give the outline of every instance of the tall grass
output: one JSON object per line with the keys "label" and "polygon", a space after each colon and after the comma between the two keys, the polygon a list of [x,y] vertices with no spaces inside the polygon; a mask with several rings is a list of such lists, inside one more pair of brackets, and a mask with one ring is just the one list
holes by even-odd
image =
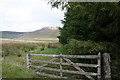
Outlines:
{"label": "tall grass", "polygon": [[[59,43],[50,43],[46,42],[48,43],[43,42],[45,43],[39,42],[24,42],[16,41],[18,42],[14,41],[16,42],[12,41],[8,41],[4,42],[1,44],[2,48],[1,54],[2,52],[2,58],[0,58],[4,60],[2,60],[2,64],[1,63],[0,65],[2,65],[2,70],[1,69],[0,71],[2,71],[2,79],[3,78],[46,78],[41,76],[39,77],[39,76],[35,74],[36,73],[32,71],[27,69],[26,60],[26,54],[30,53],[31,52],[36,52],[43,51],[49,48],[49,49],[51,48],[53,49],[61,47],[59,45]],[[48,58],[45,59],[49,60]],[[53,80],[55,79],[50,79]]]}
{"label": "tall grass", "polygon": [[[35,72],[27,69],[26,60],[26,54],[30,53],[41,54],[62,54],[60,53],[64,54],[65,53],[61,48],[62,45],[58,44],[60,43],[54,43],[56,42],[52,43],[44,42],[45,43],[41,42],[15,42],[12,41],[8,42],[3,42],[2,45],[2,55],[4,59],[3,58],[2,64],[2,68],[3,66],[2,71],[3,71],[2,73],[2,77],[5,78],[40,78],[40,80],[41,80],[42,77],[42,80],[63,80],[61,79],[54,79],[46,77],[36,75]],[[41,56],[37,57],[35,56],[31,58],[34,60],[38,60],[49,61],[53,58],[51,57],[39,57]],[[56,75],[60,75],[60,73],[58,72],[44,70],[40,70],[40,71],[44,71],[43,72],[52,74]],[[48,67],[58,69],[61,67],[58,65],[54,65],[50,64],[45,67]],[[78,76],[71,74],[64,74],[67,76],[71,76],[71,78],[74,77],[78,77]],[[73,69],[71,66],[70,68],[67,66],[62,67],[65,69]],[[39,66],[43,64],[41,63],[42,64],[37,63],[33,63],[33,64]],[[59,58],[57,61],[59,62]]]}
{"label": "tall grass", "polygon": [[60,47],[59,44],[60,43],[42,43],[38,42],[40,43],[36,42],[38,43],[32,42],[9,42],[11,43],[7,42],[6,43],[2,43],[2,56],[13,55],[18,55],[18,56],[22,54],[23,53],[27,53],[40,47],[41,49],[41,50],[45,48],[45,47],[50,48],[55,48]]}

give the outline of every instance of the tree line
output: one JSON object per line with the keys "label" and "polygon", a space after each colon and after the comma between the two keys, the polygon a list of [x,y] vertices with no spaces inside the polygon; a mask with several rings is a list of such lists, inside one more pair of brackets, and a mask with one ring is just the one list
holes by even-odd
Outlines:
{"label": "tree line", "polygon": [[[64,45],[64,49],[69,53],[67,54],[94,54],[99,52],[106,53],[110,53],[111,57],[111,66],[117,67],[115,68],[117,69],[112,69],[112,74],[118,75],[119,73],[120,75],[119,67],[118,67],[120,64],[119,57],[120,59],[120,2],[58,2],[57,0],[53,0],[51,3],[53,7],[60,8],[63,10],[65,10],[64,19],[62,20],[61,21],[64,27],[60,28],[60,36],[58,36],[59,40],[59,42],[63,44]],[[118,76],[112,76],[112,78],[119,79],[120,79],[120,77]]]}

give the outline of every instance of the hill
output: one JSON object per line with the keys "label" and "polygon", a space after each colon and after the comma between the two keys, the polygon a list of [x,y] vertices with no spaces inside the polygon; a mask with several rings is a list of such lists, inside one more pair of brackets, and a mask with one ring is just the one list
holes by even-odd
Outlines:
{"label": "hill", "polygon": [[13,39],[17,37],[18,37],[18,36],[23,34],[27,32],[19,32],[7,31],[0,31],[0,38],[2,38]]}
{"label": "hill", "polygon": [[42,30],[38,30],[31,32],[26,33],[21,35],[16,38],[17,39],[22,39],[25,40],[23,39],[28,40],[58,40],[57,37],[58,35],[59,37],[59,29],[58,28],[60,27],[46,27],[44,28],[40,29]]}

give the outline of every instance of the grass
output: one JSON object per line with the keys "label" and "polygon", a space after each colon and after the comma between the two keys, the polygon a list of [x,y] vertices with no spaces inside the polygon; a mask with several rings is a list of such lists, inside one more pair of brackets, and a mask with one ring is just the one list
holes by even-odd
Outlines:
{"label": "grass", "polygon": [[0,78],[2,78],[2,58],[0,56]]}
{"label": "grass", "polygon": [[[41,50],[40,46],[38,49],[32,51],[32,53],[37,54],[57,54],[57,55],[66,53],[63,49],[59,48],[49,48],[45,47],[44,50]],[[54,58],[50,57],[46,57],[36,56],[32,56],[32,60],[36,60],[45,61],[49,61]],[[60,76],[60,73],[55,71],[43,70],[38,70],[38,71],[47,73],[48,74]],[[68,73],[69,74],[63,73],[64,76],[71,78],[79,78],[80,76],[81,75],[70,74]],[[56,69],[60,69],[60,65],[50,64],[49,64],[46,66],[45,67]],[[75,68],[66,66],[61,67],[65,70],[77,70]],[[32,65],[36,66],[40,66],[44,64],[42,63],[33,63]],[[60,62],[60,59],[57,59],[56,62]],[[63,62],[66,62],[64,59]],[[83,79],[84,76],[81,76]]]}
{"label": "grass", "polygon": [[32,53],[37,54],[61,54],[65,52],[60,48],[46,48],[45,46],[44,50],[40,50],[43,48],[39,48],[37,49],[32,51]]}
{"label": "grass", "polygon": [[36,76],[35,73],[32,71],[28,70],[24,67],[10,64],[3,64],[4,68],[3,66],[3,70],[2,77],[5,78],[38,78],[37,74]]}
{"label": "grass", "polygon": [[8,56],[7,56],[3,59],[2,64],[2,77],[5,78],[36,78],[34,77],[38,78],[38,76],[34,74],[34,72],[27,69],[26,66],[26,55],[21,56],[23,57],[18,57],[14,55],[10,55]]}
{"label": "grass", "polygon": [[[0,65],[2,65],[2,69],[0,71],[2,71],[2,78],[40,78],[40,79],[42,78],[44,80],[48,79],[48,78],[41,76],[36,75],[34,71],[30,70],[27,69],[26,60],[26,54],[27,54],[33,51],[35,53],[40,53],[38,52],[49,54],[47,53],[51,53],[52,55],[52,53],[56,54],[59,50],[59,49],[54,49],[56,48],[58,44],[54,43],[55,44],[49,43],[32,43],[28,42],[30,43],[22,42],[13,42],[15,41],[11,42],[2,43],[2,55],[4,59],[3,59],[1,64]],[[52,58],[47,58],[47,57],[45,58],[39,58],[43,60],[43,59],[45,60],[49,60]],[[58,80],[58,79],[52,79],[52,78],[49,80]],[[41,48],[43,48],[45,49],[41,51]],[[60,78],[59,80],[62,80]],[[55,52],[53,51],[55,50]],[[4,54],[6,55],[3,55]]]}
{"label": "grass", "polygon": [[[30,53],[31,52],[35,54],[59,54],[63,53],[61,54],[67,53],[61,48],[62,46],[60,44],[56,43],[34,43],[18,42],[11,42],[7,43],[2,43],[3,49],[2,47],[3,54],[7,54],[8,55],[4,55],[4,58],[2,62],[2,77],[5,78],[39,78],[41,80],[64,80],[62,79],[50,78],[36,75],[34,71],[30,70],[27,69],[26,60],[26,54]],[[45,57],[35,56],[31,58],[35,60],[49,61],[53,58],[51,57]],[[58,72],[44,70],[40,70],[46,73],[48,73],[56,75],[60,75],[60,73]],[[61,67],[58,65],[49,64],[49,65],[45,66],[48,67],[58,69]],[[73,78],[79,77],[79,75],[67,74],[63,74],[63,75]],[[63,67],[63,69],[73,69],[73,67],[68,68],[68,66],[64,66],[66,67]],[[38,63],[32,63],[37,66],[43,65],[41,64],[43,63],[39,64],[41,63],[36,64]],[[56,61],[60,61],[59,59]]]}
{"label": "grass", "polygon": [[16,34],[3,34],[0,38],[9,38],[7,39],[15,38],[19,35]]}
{"label": "grass", "polygon": [[33,40],[36,41],[42,41],[42,42],[44,41],[47,42],[45,41],[50,42],[58,42],[60,40]]}
{"label": "grass", "polygon": [[59,43],[55,43],[43,42],[29,42],[19,41],[21,42],[17,41],[16,42],[12,41],[6,41],[4,42],[3,40],[2,47],[3,56],[4,54],[5,56],[10,54],[13,55],[17,55],[21,53],[28,52],[29,53],[31,51],[38,49],[39,47],[43,47],[43,48],[47,47],[50,48],[54,48],[59,47]]}
{"label": "grass", "polygon": [[[34,71],[30,70],[27,69],[26,60],[26,54],[25,54],[20,57],[18,57],[14,55],[10,55],[5,57],[2,62],[2,78],[39,78],[44,80],[48,79],[50,79],[42,76],[40,76],[36,75]],[[52,58],[49,58],[45,57],[47,58],[38,57],[42,60],[47,60],[47,61],[51,59]],[[61,79],[52,79],[52,78],[49,80],[63,80]],[[36,56],[35,59],[37,58]]]}

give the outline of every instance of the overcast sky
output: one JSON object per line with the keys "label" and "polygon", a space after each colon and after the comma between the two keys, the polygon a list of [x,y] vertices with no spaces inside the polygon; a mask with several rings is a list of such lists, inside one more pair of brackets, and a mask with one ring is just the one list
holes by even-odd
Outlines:
{"label": "overcast sky", "polygon": [[54,26],[58,26],[62,27],[61,21],[64,17],[64,13],[59,8],[59,10],[55,8],[51,8],[51,5],[46,3],[48,2],[44,0],[0,0],[0,31],[20,31],[18,32],[34,31],[40,29],[44,27]]}

